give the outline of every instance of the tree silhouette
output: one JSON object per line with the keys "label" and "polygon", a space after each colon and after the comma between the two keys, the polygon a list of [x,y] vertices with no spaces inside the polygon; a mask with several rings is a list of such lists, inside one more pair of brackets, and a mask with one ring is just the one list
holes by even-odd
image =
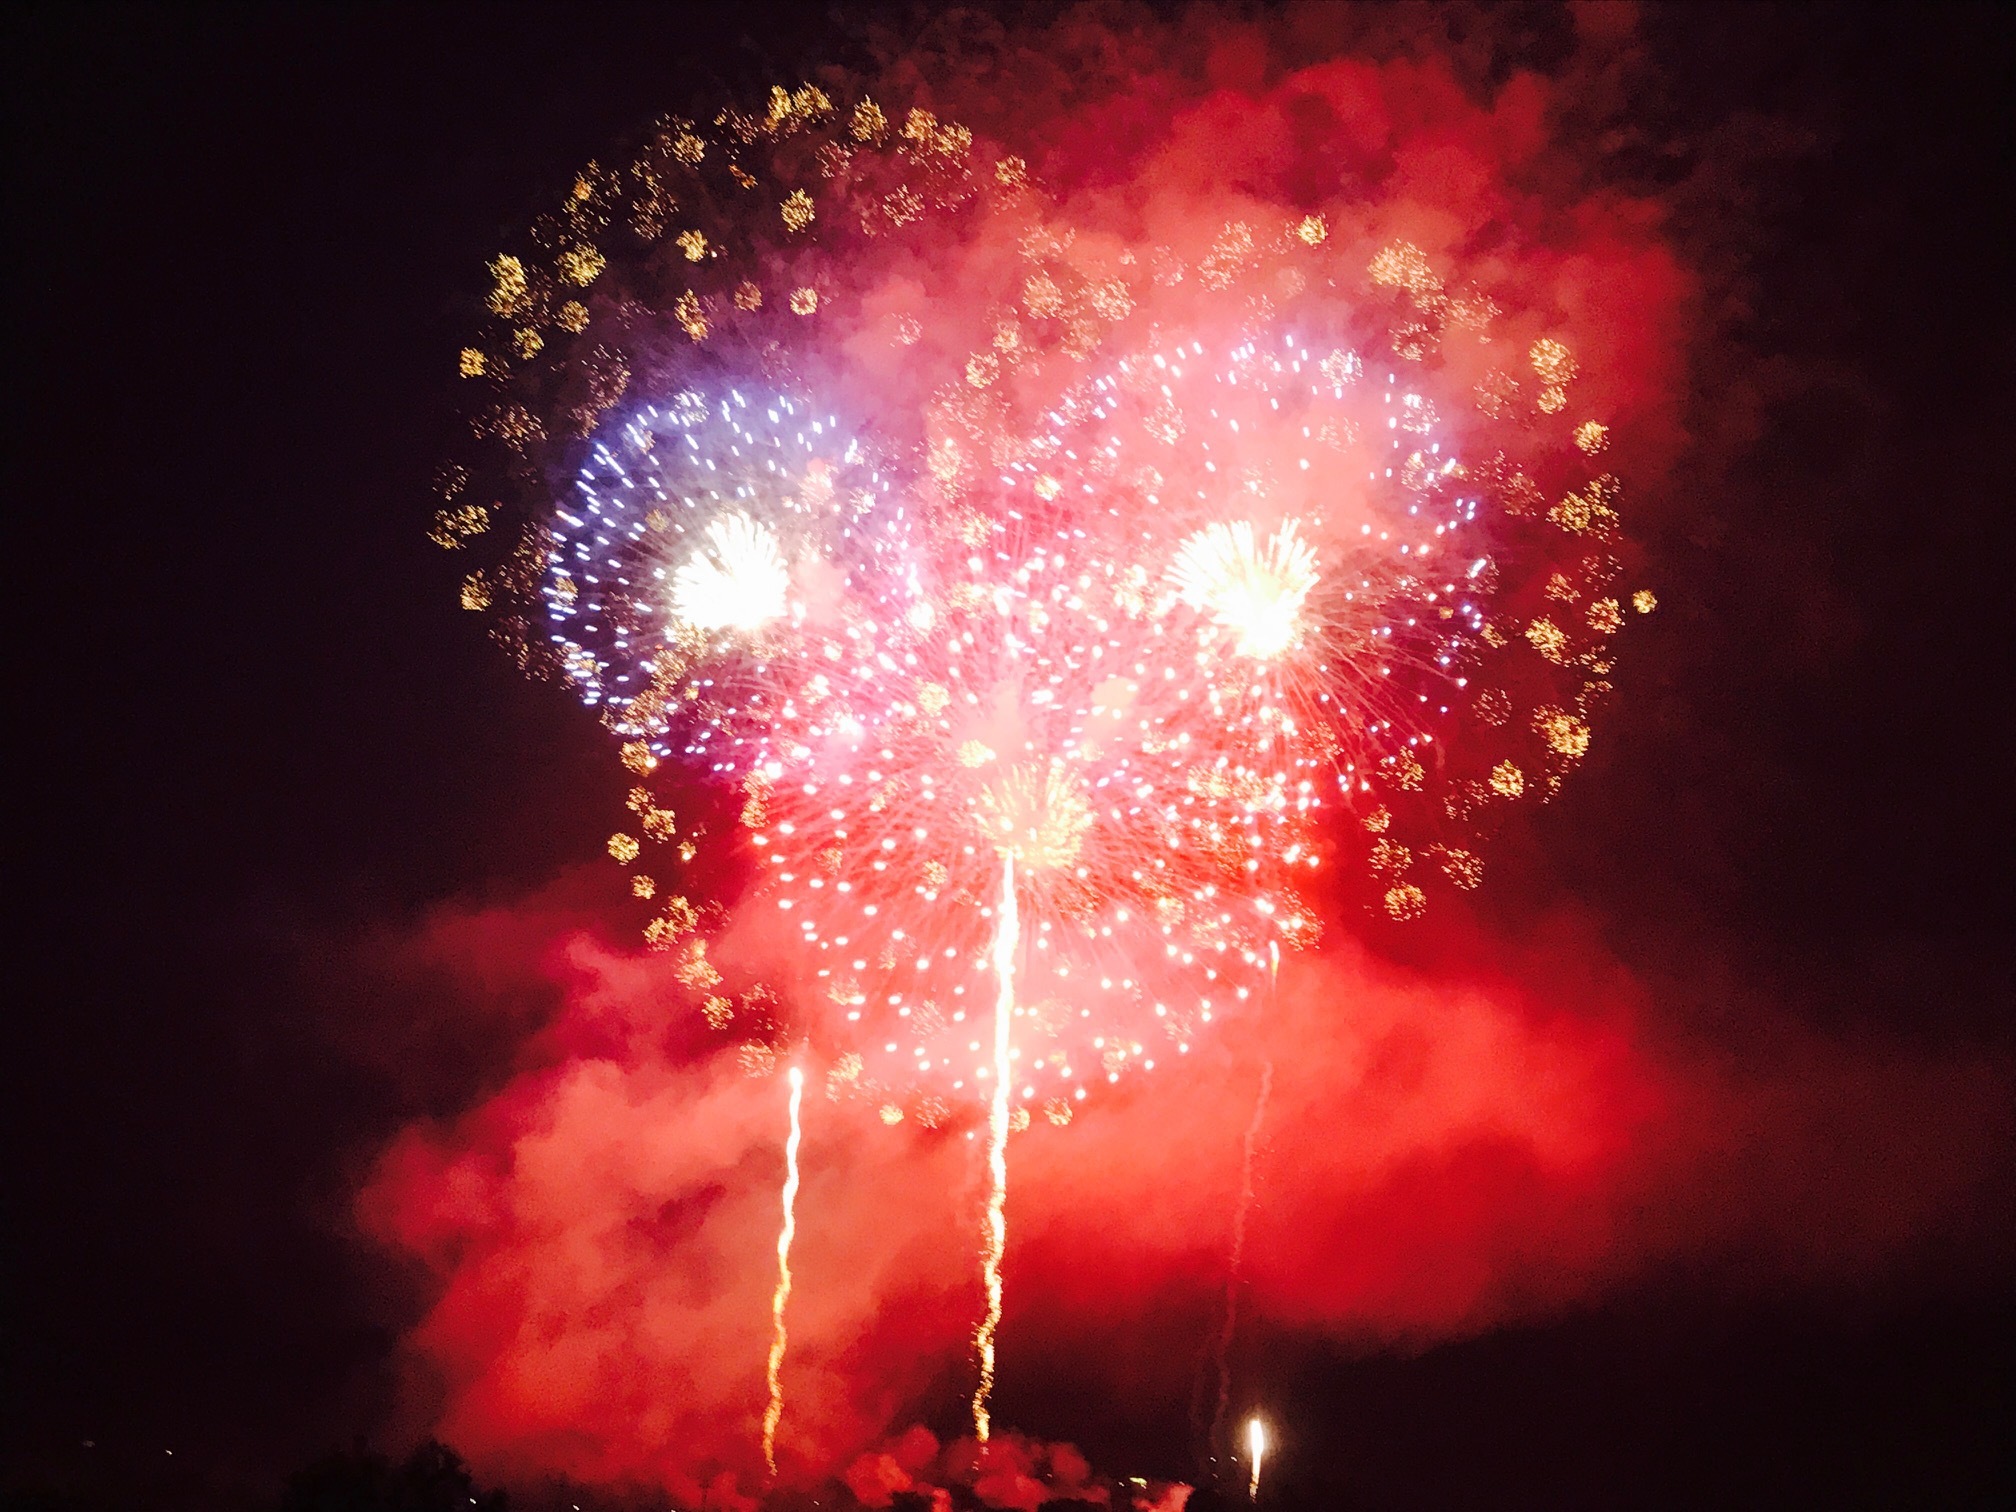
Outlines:
{"label": "tree silhouette", "polygon": [[507,1512],[507,1498],[502,1491],[480,1492],[464,1461],[449,1447],[429,1440],[397,1466],[383,1456],[360,1449],[333,1455],[291,1477],[277,1512]]}

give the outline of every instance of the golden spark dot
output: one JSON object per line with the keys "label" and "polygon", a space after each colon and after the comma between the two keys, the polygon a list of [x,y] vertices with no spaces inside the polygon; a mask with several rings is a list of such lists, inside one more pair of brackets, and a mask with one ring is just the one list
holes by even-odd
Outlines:
{"label": "golden spark dot", "polygon": [[689,166],[696,166],[703,160],[706,149],[706,142],[689,127],[682,127],[670,142],[671,153],[679,161]]}
{"label": "golden spark dot", "polygon": [[484,353],[478,349],[465,347],[460,352],[458,362],[459,372],[464,378],[481,376],[486,372],[487,360]]}
{"label": "golden spark dot", "polygon": [[662,906],[660,915],[647,930],[647,937],[659,948],[664,948],[695,929],[698,924],[698,912],[686,897],[676,894],[668,896]]}
{"label": "golden spark dot", "polygon": [[1477,333],[1481,340],[1489,340],[1488,331],[1491,323],[1501,312],[1497,303],[1472,287],[1451,298],[1447,307],[1448,320],[1452,326]]}
{"label": "golden spark dot", "polygon": [[1085,302],[1100,319],[1116,322],[1125,318],[1133,309],[1133,295],[1123,279],[1114,278],[1096,281],[1087,287],[1084,294]]}
{"label": "golden spark dot", "polygon": [[789,298],[789,307],[793,313],[803,316],[809,316],[817,311],[819,304],[819,293],[811,286],[802,286],[793,290]]}
{"label": "golden spark dot", "polygon": [[1032,315],[1041,318],[1058,318],[1064,313],[1064,300],[1058,285],[1048,274],[1040,271],[1029,276],[1025,281],[1023,293],[1024,303]]}
{"label": "golden spark dot", "polygon": [[743,281],[736,287],[733,297],[733,303],[737,308],[746,312],[753,312],[761,308],[763,300],[761,287],[752,281]]}
{"label": "golden spark dot", "polygon": [[529,359],[535,356],[543,349],[544,339],[541,333],[534,327],[520,327],[513,332],[513,338],[519,357]]}
{"label": "golden spark dot", "polygon": [[887,135],[888,122],[884,113],[872,99],[865,98],[856,105],[849,122],[849,133],[855,140],[863,142],[879,142]]}
{"label": "golden spark dot", "polygon": [[1579,369],[1568,348],[1560,342],[1549,338],[1543,338],[1533,343],[1528,354],[1532,368],[1543,384],[1552,387],[1564,387],[1575,378]]}
{"label": "golden spark dot", "polygon": [[1466,890],[1473,890],[1481,884],[1483,873],[1483,864],[1480,858],[1470,851],[1452,848],[1441,851],[1440,862],[1443,872],[1457,887]]}
{"label": "golden spark dot", "polygon": [[885,1125],[893,1127],[904,1119],[903,1109],[898,1105],[892,1102],[883,1104],[878,1111],[879,1118]]}
{"label": "golden spark dot", "polygon": [[468,538],[481,534],[489,528],[490,520],[489,512],[485,506],[471,504],[437,511],[427,537],[434,543],[444,549],[460,549]]}
{"label": "golden spark dot", "polygon": [[1511,761],[1503,761],[1493,768],[1489,780],[1490,788],[1502,797],[1512,799],[1521,796],[1525,787],[1524,776],[1520,769]]}
{"label": "golden spark dot", "polygon": [[918,689],[917,698],[918,705],[926,714],[935,716],[946,708],[950,701],[950,693],[941,683],[923,683]]}
{"label": "golden spark dot", "polygon": [[1408,847],[1390,839],[1381,838],[1372,848],[1369,858],[1371,867],[1377,871],[1402,871],[1412,864],[1413,855]]}
{"label": "golden spark dot", "polygon": [[881,201],[882,214],[892,226],[899,227],[906,225],[922,217],[926,209],[925,201],[916,191],[904,184],[891,192]]}
{"label": "golden spark dot", "polygon": [[683,984],[696,990],[707,991],[719,985],[722,977],[706,958],[706,948],[704,940],[694,939],[688,942],[674,973]]}
{"label": "golden spark dot", "polygon": [[1426,896],[1418,886],[1403,883],[1393,887],[1386,892],[1384,899],[1385,908],[1391,918],[1400,922],[1408,922],[1420,918],[1426,911]]}
{"label": "golden spark dot", "polygon": [[1574,443],[1586,454],[1594,455],[1604,450],[1608,443],[1608,428],[1592,419],[1579,425],[1573,434]]}
{"label": "golden spark dot", "polygon": [[649,772],[657,766],[658,762],[645,743],[637,741],[624,743],[620,749],[620,761],[631,772],[641,775]]}
{"label": "golden spark dot", "polygon": [[812,224],[816,216],[816,209],[811,196],[802,189],[793,191],[783,202],[780,208],[780,214],[787,231],[795,233],[802,231]]}
{"label": "golden spark dot", "polygon": [[1657,598],[1651,590],[1641,589],[1633,593],[1632,602],[1634,609],[1641,614],[1650,614],[1657,606]]}
{"label": "golden spark dot", "polygon": [[934,860],[924,863],[922,874],[925,885],[933,890],[942,888],[949,879],[949,869],[942,863]]}
{"label": "golden spark dot", "polygon": [[1304,217],[1295,229],[1295,234],[1301,241],[1310,246],[1320,245],[1327,239],[1328,229],[1326,218],[1319,214],[1312,214]]}
{"label": "golden spark dot", "polygon": [[631,890],[634,897],[641,899],[648,899],[654,896],[656,891],[656,881],[647,875],[637,874],[631,877]]}
{"label": "golden spark dot", "polygon": [[1586,612],[1587,621],[1592,630],[1601,635],[1614,634],[1622,625],[1624,616],[1620,604],[1613,598],[1604,598],[1591,603]]}
{"label": "golden spark dot", "polygon": [[1536,402],[1540,412],[1547,414],[1557,414],[1567,406],[1566,388],[1558,385],[1549,385],[1542,390]]}
{"label": "golden spark dot", "polygon": [[1335,387],[1342,387],[1357,380],[1363,372],[1362,360],[1354,353],[1339,349],[1334,351],[1320,361],[1318,366],[1327,381]]}
{"label": "golden spark dot", "polygon": [[648,788],[638,786],[630,789],[626,795],[625,806],[633,812],[640,813],[647,812],[654,806],[652,796]]}
{"label": "golden spark dot", "polygon": [[1544,590],[1547,597],[1560,602],[1573,602],[1579,595],[1579,590],[1566,574],[1556,571],[1549,578]]}
{"label": "golden spark dot", "polygon": [[989,352],[971,356],[966,365],[965,374],[968,384],[976,388],[984,388],[992,384],[998,375],[1000,366],[999,359]]}
{"label": "golden spark dot", "polygon": [[753,1079],[767,1078],[773,1074],[777,1057],[775,1050],[768,1046],[757,1042],[750,1042],[739,1046],[737,1053],[738,1062],[745,1073]]}
{"label": "golden spark dot", "polygon": [[1583,720],[1565,711],[1553,708],[1542,708],[1536,712],[1534,719],[1535,728],[1553,751],[1571,760],[1579,759],[1585,755],[1589,747],[1591,736],[1590,728]]}
{"label": "golden spark dot", "polygon": [[556,259],[556,266],[565,279],[583,288],[593,282],[607,264],[602,252],[592,246],[583,244],[570,247]]}
{"label": "golden spark dot", "polygon": [[961,744],[958,751],[958,759],[961,765],[968,768],[976,768],[995,760],[996,753],[989,747],[977,739],[969,739]]}
{"label": "golden spark dot", "polygon": [[502,255],[488,265],[493,278],[493,288],[487,299],[488,306],[496,315],[508,317],[516,313],[528,296],[528,279],[522,262],[515,256]]}
{"label": "golden spark dot", "polygon": [[1211,250],[1198,265],[1199,280],[1209,289],[1222,289],[1229,287],[1251,257],[1254,249],[1254,241],[1251,226],[1244,222],[1229,222],[1214,242]]}
{"label": "golden spark dot", "polygon": [[679,296],[672,308],[672,314],[691,339],[697,342],[707,339],[710,328],[697,295],[690,290]]}
{"label": "golden spark dot", "polygon": [[647,836],[655,841],[666,842],[677,836],[676,817],[672,810],[653,808],[643,814],[641,824]]}
{"label": "golden spark dot", "polygon": [[1027,1130],[1031,1123],[1031,1115],[1029,1109],[1025,1106],[1017,1106],[1009,1113],[1008,1126],[1010,1131],[1018,1133]]}
{"label": "golden spark dot", "polygon": [[1391,811],[1382,805],[1367,815],[1363,821],[1363,827],[1369,832],[1382,835],[1391,826],[1392,818]]}
{"label": "golden spark dot", "polygon": [[562,329],[574,334],[578,334],[585,329],[589,322],[589,313],[586,307],[578,301],[570,300],[561,305],[556,314],[556,322]]}
{"label": "golden spark dot", "polygon": [[733,1019],[733,1005],[730,999],[717,995],[710,995],[703,1001],[701,1011],[710,1029],[717,1031],[727,1028]]}
{"label": "golden spark dot", "polygon": [[1404,289],[1419,299],[1438,295],[1442,289],[1442,281],[1434,272],[1425,253],[1417,245],[1404,241],[1396,241],[1377,253],[1368,266],[1368,271],[1374,282],[1383,286]]}
{"label": "golden spark dot", "polygon": [[1025,186],[1028,181],[1028,168],[1025,160],[1018,156],[1004,156],[995,165],[995,175],[997,182],[1005,187],[1015,188]]}
{"label": "golden spark dot", "polygon": [[492,590],[484,573],[479,569],[468,576],[463,582],[460,593],[460,602],[463,609],[478,612],[489,609],[492,602]]}
{"label": "golden spark dot", "polygon": [[674,240],[689,262],[697,263],[707,256],[708,242],[704,233],[697,229],[688,229],[680,233]]}
{"label": "golden spark dot", "polygon": [[610,856],[620,863],[627,864],[635,860],[641,848],[637,839],[623,832],[617,832],[611,836],[607,842],[607,850]]}
{"label": "golden spark dot", "polygon": [[758,180],[739,165],[731,163],[729,170],[731,176],[740,188],[747,189],[757,188]]}
{"label": "golden spark dot", "polygon": [[1062,486],[1059,480],[1052,476],[1046,474],[1038,477],[1034,486],[1034,490],[1038,497],[1046,502],[1053,500],[1059,496]]}
{"label": "golden spark dot", "polygon": [[961,156],[971,148],[971,130],[956,123],[940,123],[932,113],[922,108],[913,108],[906,117],[902,132],[904,138],[914,144],[914,149],[920,153],[929,153],[947,157]]}
{"label": "golden spark dot", "polygon": [[1555,663],[1560,663],[1568,653],[1568,634],[1550,619],[1537,619],[1526,627],[1526,639],[1532,642],[1532,649]]}

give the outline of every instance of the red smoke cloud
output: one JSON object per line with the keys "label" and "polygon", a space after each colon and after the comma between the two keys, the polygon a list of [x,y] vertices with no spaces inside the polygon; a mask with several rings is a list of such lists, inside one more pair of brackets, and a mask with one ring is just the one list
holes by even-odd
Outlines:
{"label": "red smoke cloud", "polygon": [[[1117,1090],[1063,1130],[1039,1124],[1011,1142],[1008,1360],[1062,1359],[1123,1397],[1165,1401],[1187,1394],[1210,1297],[1222,1282],[1243,1138],[1264,1061],[1274,1065],[1244,1269],[1253,1310],[1278,1323],[1375,1339],[1437,1339],[1556,1309],[1670,1260],[1721,1253],[1781,1275],[1859,1274],[1935,1224],[1992,1160],[2002,1073],[1934,1068],[1781,1033],[1771,1063],[1747,1073],[1649,1044],[1644,993],[1578,935],[1453,976],[1382,966],[1346,944],[1285,965],[1278,1000],[1262,1018]],[[666,1023],[673,964],[571,932],[550,940],[560,1004],[506,1085],[459,1118],[409,1128],[385,1153],[360,1205],[369,1232],[426,1263],[437,1298],[407,1343],[441,1382],[435,1431],[501,1472],[560,1471],[586,1481],[644,1480],[693,1493],[708,1462],[747,1465],[761,1408],[784,1114],[782,1080],[693,1052]],[[964,1136],[884,1128],[859,1106],[809,1098],[783,1446],[788,1471],[837,1467],[959,1371],[977,1306],[978,1152]],[[479,921],[448,911],[422,937],[447,950],[512,918],[502,910]]]}
{"label": "red smoke cloud", "polygon": [[[1786,1035],[1767,1070],[1744,1072],[1661,1039],[1646,993],[1579,928],[1521,950],[1480,941],[1461,968],[1409,971],[1379,962],[1335,929],[1322,951],[1285,962],[1276,1003],[1092,1105],[1068,1130],[1039,1126],[1012,1141],[1006,1357],[1091,1359],[1116,1391],[1182,1397],[1202,1339],[1155,1319],[1205,1311],[1222,1278],[1242,1144],[1263,1065],[1274,1066],[1244,1265],[1253,1307],[1279,1323],[1383,1338],[1442,1338],[1560,1307],[1674,1257],[1730,1250],[1799,1271],[1858,1266],[1924,1231],[1980,1165],[1952,1131],[1995,1126],[1997,1077],[1878,1073],[1878,1058]],[[521,1005],[503,1031],[525,1038],[512,1075],[466,1112],[409,1128],[384,1153],[359,1203],[369,1233],[426,1266],[433,1299],[407,1343],[440,1382],[433,1429],[489,1468],[657,1483],[687,1495],[723,1464],[748,1470],[762,1404],[784,1115],[783,1088],[711,1050],[668,958],[616,947],[533,906],[437,917],[413,947],[416,958],[469,960],[470,941],[509,942],[470,989]],[[1492,289],[1509,351],[1561,334],[1581,361],[1575,404],[1614,428],[1617,473],[1656,478],[1686,444],[1678,417],[1694,294],[1689,275],[1661,235],[1662,208],[1595,185],[1580,138],[1616,91],[1630,36],[1610,23],[1553,76],[1516,72],[1492,89],[1460,46],[1328,33],[1373,23],[1314,5],[1263,27],[1069,16],[1048,33],[902,57],[879,93],[916,96],[1030,158],[1087,277],[1151,244],[1194,264],[1230,222],[1323,213],[1332,239],[1366,260],[1396,238],[1417,244],[1449,279]],[[783,1439],[787,1475],[840,1467],[944,1386],[976,1317],[977,1152],[965,1137],[899,1129],[810,1097]],[[983,338],[1016,228],[979,223],[925,268],[897,254],[852,270],[863,314],[826,354],[853,390],[912,413]],[[864,1505],[945,1472],[937,1447],[913,1440],[854,1462],[845,1478]],[[1160,285],[1142,319],[1176,328],[1207,316],[1194,282]],[[1919,1143],[1869,1148],[1856,1131],[1896,1126],[1900,1105],[1918,1117]],[[990,1505],[1035,1505],[1005,1458]],[[1803,1178],[1817,1163],[1840,1178],[1817,1214]],[[543,976],[559,996],[535,1026],[517,1027]],[[920,316],[917,346],[892,345],[887,327]]]}

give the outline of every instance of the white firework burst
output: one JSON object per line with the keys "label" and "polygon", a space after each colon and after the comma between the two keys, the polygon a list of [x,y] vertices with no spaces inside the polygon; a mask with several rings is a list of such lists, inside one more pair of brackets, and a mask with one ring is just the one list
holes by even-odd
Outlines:
{"label": "white firework burst", "polygon": [[672,611],[679,620],[706,630],[731,629],[751,632],[786,615],[789,573],[773,529],[738,510],[712,521],[703,532],[703,546],[675,572],[672,589]]}
{"label": "white firework burst", "polygon": [[1262,544],[1251,522],[1214,523],[1187,536],[1167,574],[1184,603],[1210,614],[1215,623],[1235,634],[1239,653],[1263,661],[1280,655],[1294,645],[1304,631],[1302,608],[1319,579],[1315,549],[1298,535],[1298,522],[1290,519]]}

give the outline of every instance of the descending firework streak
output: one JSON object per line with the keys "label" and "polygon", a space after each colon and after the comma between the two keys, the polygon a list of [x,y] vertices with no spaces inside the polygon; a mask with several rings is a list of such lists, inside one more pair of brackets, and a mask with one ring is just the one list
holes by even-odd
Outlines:
{"label": "descending firework streak", "polygon": [[798,1158],[802,1137],[801,1114],[804,1079],[802,1069],[794,1066],[789,1069],[788,1132],[785,1144],[786,1175],[782,1190],[782,1222],[777,1243],[778,1273],[772,1300],[772,1340],[767,1361],[768,1400],[762,1426],[762,1449],[767,1473],[774,1478],[777,1469],[775,1444],[783,1410],[782,1370],[788,1347],[786,1315],[792,1286],[790,1256],[796,1229],[796,1203],[800,1182]]}
{"label": "descending firework streak", "polygon": [[[1002,1309],[1009,1137],[1039,1117],[1064,1125],[1097,1087],[1190,1053],[1199,1036],[1247,1009],[1281,955],[1315,938],[1319,873],[1397,921],[1419,915],[1431,885],[1476,886],[1480,838],[1513,803],[1550,794],[1586,749],[1623,620],[1615,480],[1593,469],[1607,432],[1568,408],[1577,366],[1557,339],[1492,345],[1496,306],[1406,243],[1350,253],[1316,214],[1269,227],[1230,221],[1203,243],[1101,252],[1046,201],[1023,163],[919,108],[905,113],[778,88],[761,111],[657,124],[620,171],[592,165],[492,274],[488,324],[461,356],[478,450],[445,471],[433,538],[457,549],[508,540],[462,587],[522,666],[565,681],[604,720],[634,778],[625,826],[607,842],[701,1013],[760,1073],[792,1053],[791,1138],[763,1451],[775,1466],[803,1057],[831,1094],[925,1126],[984,1126],[988,1174],[974,1423],[984,1440]],[[892,304],[902,268],[997,234],[1014,255],[967,264],[944,324],[975,332],[970,350],[924,340],[925,320]],[[736,868],[755,872],[742,960],[723,959],[706,926]],[[864,341],[894,377],[885,394],[851,380]]]}

